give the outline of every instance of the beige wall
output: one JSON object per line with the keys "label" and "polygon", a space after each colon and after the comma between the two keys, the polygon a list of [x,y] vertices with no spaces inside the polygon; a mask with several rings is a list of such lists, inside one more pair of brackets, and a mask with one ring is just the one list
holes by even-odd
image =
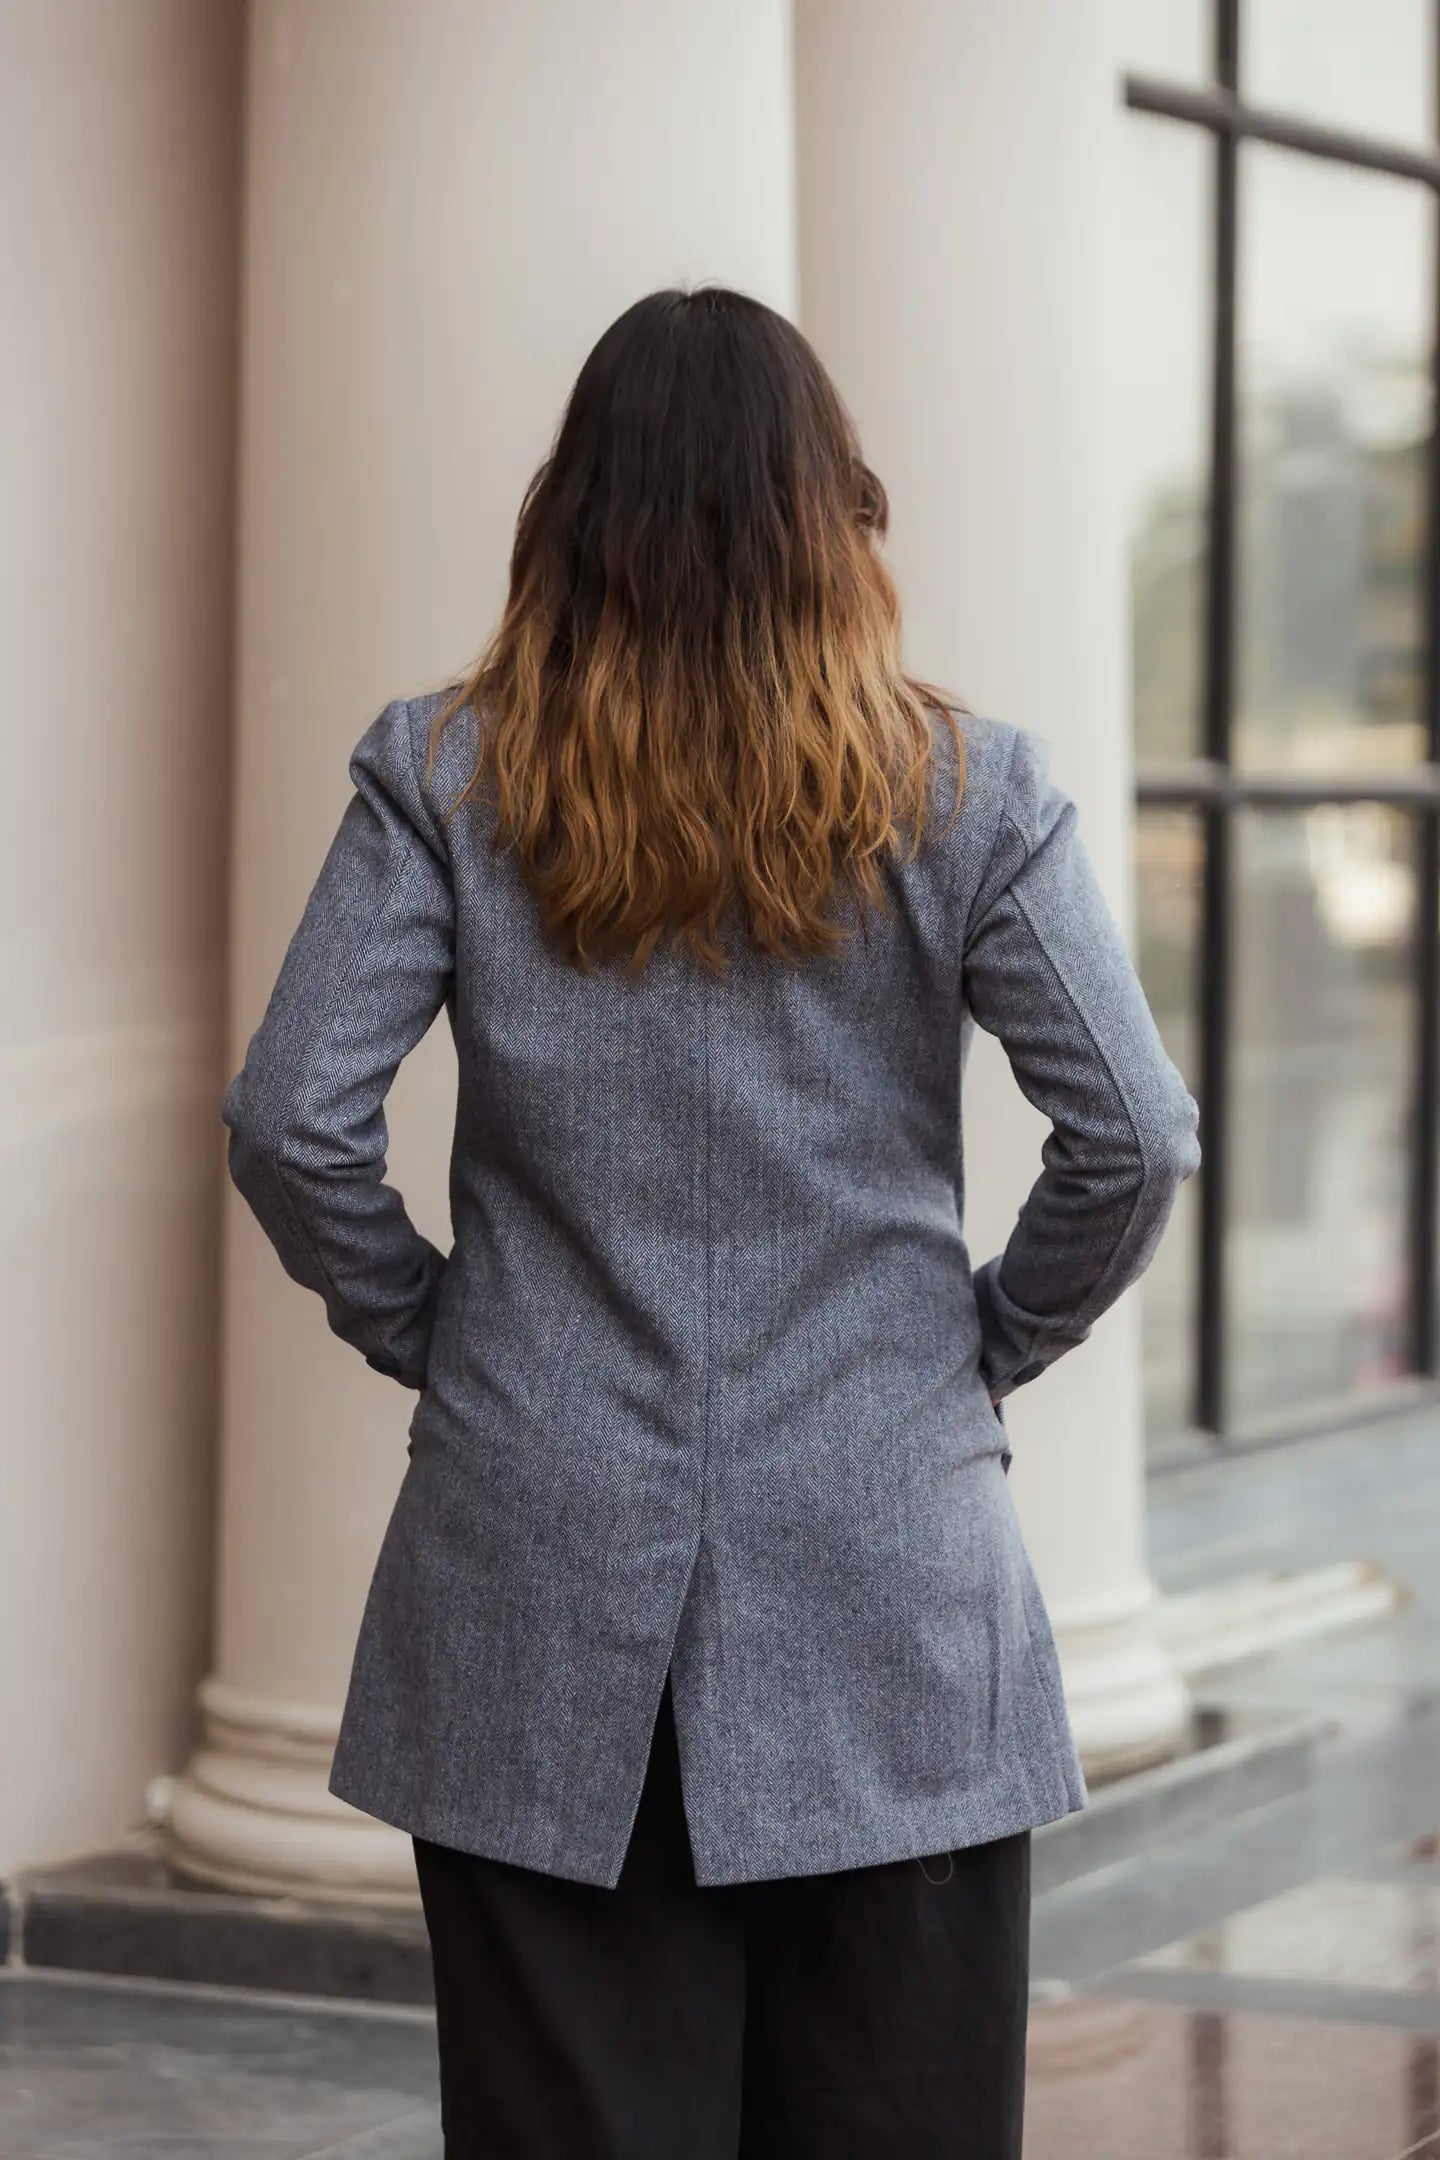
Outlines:
{"label": "beige wall", "polygon": [[101,1840],[137,1818],[148,1776],[183,1757],[208,1641],[218,1136],[214,1102],[223,1004],[223,852],[229,730],[232,421],[240,14],[222,0],[0,0],[0,213],[7,303],[0,369],[4,456],[0,541],[4,842],[0,850],[0,1578],[0,1868]]}

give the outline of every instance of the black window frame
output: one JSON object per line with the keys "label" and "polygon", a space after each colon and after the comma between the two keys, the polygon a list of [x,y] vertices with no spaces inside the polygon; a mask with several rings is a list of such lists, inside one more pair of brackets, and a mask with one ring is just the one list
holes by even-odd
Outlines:
{"label": "black window frame", "polygon": [[[1136,807],[1184,809],[1199,817],[1203,836],[1197,965],[1200,1131],[1204,1162],[1198,1181],[1196,1293],[1191,1435],[1210,1450],[1250,1448],[1338,1427],[1440,1396],[1440,871],[1440,0],[1431,8],[1433,150],[1317,122],[1247,100],[1241,93],[1241,0],[1211,0],[1212,81],[1193,86],[1128,72],[1121,87],[1128,109],[1204,129],[1213,143],[1212,248],[1213,303],[1203,583],[1199,756],[1176,764],[1137,763]],[[1239,146],[1255,142],[1420,184],[1431,194],[1431,432],[1426,450],[1424,550],[1421,565],[1424,758],[1402,773],[1378,770],[1321,778],[1249,772],[1234,759],[1237,499],[1237,291]],[[1399,807],[1416,819],[1412,1078],[1408,1138],[1410,1164],[1408,1374],[1367,1395],[1348,1395],[1325,1412],[1309,1404],[1259,1425],[1236,1424],[1229,1412],[1225,1334],[1231,1042],[1237,905],[1235,831],[1239,811],[1363,802]],[[1194,1447],[1169,1451],[1169,1460],[1183,1463]]]}

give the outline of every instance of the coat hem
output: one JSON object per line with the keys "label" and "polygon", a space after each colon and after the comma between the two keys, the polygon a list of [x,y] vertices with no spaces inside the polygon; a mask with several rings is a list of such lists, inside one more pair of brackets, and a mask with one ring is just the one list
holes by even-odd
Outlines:
{"label": "coat hem", "polygon": [[949,1819],[939,1816],[928,1826],[889,1835],[872,1833],[839,1840],[803,1854],[767,1855],[758,1851],[731,1863],[695,1860],[697,1885],[707,1887],[802,1878],[933,1857],[1029,1831],[1083,1809],[1089,1801],[1082,1788],[1067,1782],[1065,1790],[1041,1802],[1018,1797],[1013,1804]]}
{"label": "coat hem", "polygon": [[[936,1817],[926,1828],[898,1828],[889,1835],[876,1830],[811,1845],[801,1836],[802,1851],[755,1850],[729,1863],[693,1851],[696,1886],[714,1889],[777,1880],[793,1880],[935,1856],[1035,1829],[1086,1808],[1089,1794],[1079,1771],[1066,1775],[1061,1786],[1044,1799],[1014,1795],[1005,1803]],[[332,1772],[327,1789],[336,1797],[409,1835],[505,1865],[593,1887],[616,1888],[625,1854],[616,1863],[559,1860],[551,1845],[457,1829],[454,1823],[404,1801],[362,1797],[363,1788]]]}

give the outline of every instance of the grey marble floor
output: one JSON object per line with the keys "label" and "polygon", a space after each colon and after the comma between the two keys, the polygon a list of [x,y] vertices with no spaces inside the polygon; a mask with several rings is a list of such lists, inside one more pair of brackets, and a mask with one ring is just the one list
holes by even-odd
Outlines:
{"label": "grey marble floor", "polygon": [[1404,1610],[1382,1624],[1301,1645],[1234,1669],[1211,1693],[1260,1716],[1315,1712],[1334,1722],[1334,1737],[1315,1752],[1312,1782],[1289,1796],[1054,1891],[1037,1902],[1032,1954],[1042,2000],[1032,2021],[1026,2160],[1440,2160],[1440,1421],[1429,1411],[1340,1436],[1163,1476],[1151,1490],[1151,1554],[1161,1588],[1192,1589],[1235,1575],[1361,1558],[1378,1562],[1407,1592]]}
{"label": "grey marble floor", "polygon": [[1271,1807],[1217,1822],[1213,1830],[1060,1889],[1039,1901],[1035,1919],[1034,1967],[1048,1980],[1078,1985],[1231,1914],[1311,1880],[1369,1867],[1440,1823],[1440,1416],[1428,1409],[1337,1435],[1162,1475],[1152,1483],[1149,1514],[1150,1557],[1161,1588],[1186,1591],[1252,1572],[1296,1570],[1354,1558],[1375,1560],[1406,1592],[1403,1610],[1382,1622],[1295,1646],[1232,1669],[1206,1689],[1217,1701],[1262,1716],[1317,1713],[1334,1721],[1335,1737],[1316,1752],[1312,1784]]}
{"label": "grey marble floor", "polygon": [[174,1986],[39,1976],[12,1968],[0,1974],[0,2154],[6,2160],[321,2160],[440,2160],[433,2019],[421,2012],[318,2006],[310,2001]]}

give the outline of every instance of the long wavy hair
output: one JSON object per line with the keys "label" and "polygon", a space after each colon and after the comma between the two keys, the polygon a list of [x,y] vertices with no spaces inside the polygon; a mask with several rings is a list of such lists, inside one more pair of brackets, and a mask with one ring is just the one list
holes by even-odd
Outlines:
{"label": "long wavy hair", "polygon": [[901,671],[897,595],[878,552],[889,515],[883,486],[862,460],[853,423],[812,347],[784,318],[745,294],[707,287],[656,292],[633,305],[602,335],[579,373],[550,453],[530,483],[518,520],[504,617],[479,659],[438,710],[429,747],[467,704],[480,722],[474,768],[451,813],[492,781],[496,847],[514,846],[551,938],[580,969],[618,960],[638,971],[663,938],[678,938],[717,973],[727,965],[720,928],[733,909],[759,951],[794,958],[831,952],[870,904],[887,908],[884,862],[921,845],[929,815],[936,718],[952,730],[964,789],[964,743],[951,700]]}

